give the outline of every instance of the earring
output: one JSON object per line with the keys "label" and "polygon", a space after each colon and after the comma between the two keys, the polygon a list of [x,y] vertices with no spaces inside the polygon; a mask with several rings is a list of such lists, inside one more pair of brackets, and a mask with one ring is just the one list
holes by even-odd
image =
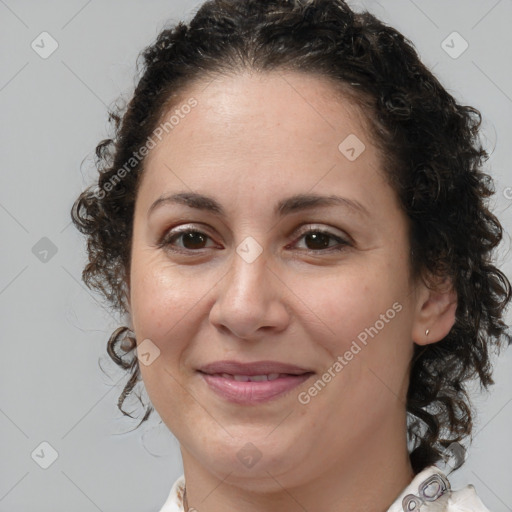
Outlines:
{"label": "earring", "polygon": [[428,329],[426,329],[425,334],[427,336],[427,338],[430,332],[430,330]]}

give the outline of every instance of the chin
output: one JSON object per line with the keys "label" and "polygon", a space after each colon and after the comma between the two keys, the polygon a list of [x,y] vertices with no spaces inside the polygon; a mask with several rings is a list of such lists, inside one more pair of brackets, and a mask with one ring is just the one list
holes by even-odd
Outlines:
{"label": "chin", "polygon": [[[224,430],[217,444],[211,435],[207,446],[196,447],[195,452],[199,454],[199,463],[223,481],[229,473],[227,481],[242,487],[270,491],[276,488],[277,483],[270,475],[277,477],[284,475],[292,475],[306,458],[297,449],[297,443],[288,438],[281,439],[276,435],[268,434],[274,429],[265,427],[265,432],[258,436],[248,432],[244,436],[244,429],[239,428],[236,436],[230,437]],[[228,426],[227,430],[231,432]]]}

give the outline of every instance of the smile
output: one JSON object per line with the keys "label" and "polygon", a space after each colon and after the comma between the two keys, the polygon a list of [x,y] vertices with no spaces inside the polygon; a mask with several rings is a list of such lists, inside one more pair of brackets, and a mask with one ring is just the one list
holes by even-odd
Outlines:
{"label": "smile", "polygon": [[199,373],[212,391],[227,401],[241,405],[248,405],[265,402],[281,397],[311,377],[312,372],[296,375],[281,373],[276,373],[257,375],[234,375],[226,373],[218,374],[208,374],[201,372]]}

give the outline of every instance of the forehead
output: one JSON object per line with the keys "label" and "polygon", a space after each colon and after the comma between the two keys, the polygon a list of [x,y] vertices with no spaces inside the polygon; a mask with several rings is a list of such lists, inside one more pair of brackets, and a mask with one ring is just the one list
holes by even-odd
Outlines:
{"label": "forehead", "polygon": [[[274,71],[268,73],[246,72],[234,75],[218,75],[194,84],[180,93],[179,99],[174,100],[167,117],[185,105],[192,97],[198,101],[198,107],[185,116],[189,123],[179,123],[185,126],[192,123],[194,118],[200,117],[203,124],[222,126],[223,130],[210,133],[211,136],[236,135],[240,138],[248,131],[254,137],[261,127],[278,127],[291,133],[306,133],[315,138],[315,133],[321,138],[328,130],[343,134],[348,128],[362,133],[366,132],[365,117],[351,96],[342,93],[342,84],[336,84],[330,79],[316,75],[291,71],[281,72]],[[237,131],[241,123],[244,128],[244,132]],[[184,131],[176,126],[174,132]]]}
{"label": "forehead", "polygon": [[[229,76],[217,76],[194,84],[183,91],[163,118],[162,123],[168,122],[168,129],[150,152],[145,163],[144,181],[148,180],[158,189],[163,181],[173,180],[186,170],[187,185],[193,188],[209,181],[228,179],[256,186],[264,179],[273,181],[276,186],[286,186],[305,178],[313,186],[313,181],[328,173],[331,168],[341,168],[346,176],[379,169],[380,161],[377,151],[372,147],[365,117],[350,96],[341,94],[329,79],[298,72],[274,72],[270,73],[245,73]],[[343,151],[355,143],[357,152],[362,151],[356,160],[351,161]]]}

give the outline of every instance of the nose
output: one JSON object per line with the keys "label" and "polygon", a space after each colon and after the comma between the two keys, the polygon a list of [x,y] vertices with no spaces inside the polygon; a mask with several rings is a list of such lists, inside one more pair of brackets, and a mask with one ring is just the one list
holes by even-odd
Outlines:
{"label": "nose", "polygon": [[238,255],[234,253],[234,260],[230,269],[218,285],[216,300],[211,309],[209,317],[212,324],[225,333],[230,333],[239,338],[249,340],[255,340],[267,335],[280,332],[286,328],[291,317],[285,304],[286,286],[279,278],[274,270],[269,268],[263,254],[250,264]]}

